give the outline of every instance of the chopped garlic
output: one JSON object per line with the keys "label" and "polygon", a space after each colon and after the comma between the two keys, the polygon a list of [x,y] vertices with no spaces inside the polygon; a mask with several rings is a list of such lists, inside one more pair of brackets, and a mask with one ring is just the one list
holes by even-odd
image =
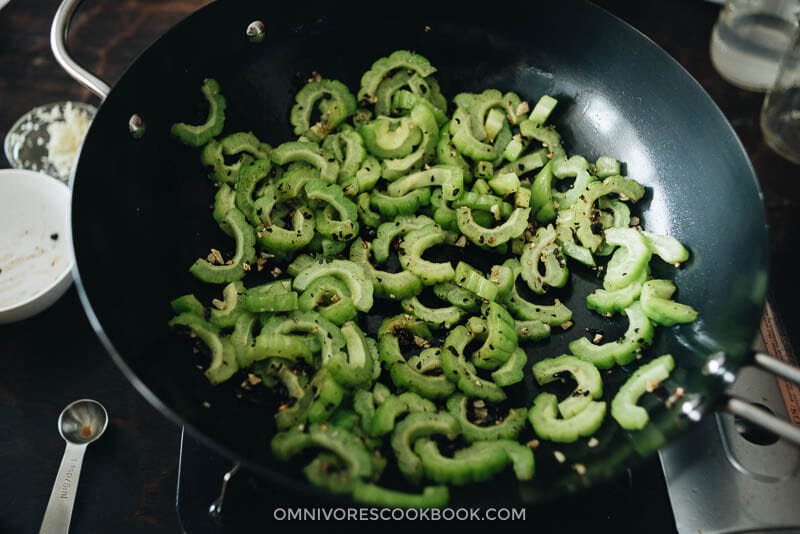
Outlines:
{"label": "chopped garlic", "polygon": [[67,103],[64,109],[63,120],[53,121],[47,128],[49,139],[47,145],[48,159],[60,175],[67,176],[71,173],[76,157],[90,124],[90,120],[85,111]]}

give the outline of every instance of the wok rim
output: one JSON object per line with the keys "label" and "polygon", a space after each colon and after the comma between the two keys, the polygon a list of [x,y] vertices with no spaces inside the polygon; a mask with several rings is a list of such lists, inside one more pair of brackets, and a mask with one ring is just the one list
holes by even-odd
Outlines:
{"label": "wok rim", "polygon": [[[72,267],[72,275],[79,299],[91,326],[106,351],[138,393],[142,395],[160,414],[188,432],[203,445],[259,476],[311,495],[323,498],[329,502],[351,502],[347,498],[319,488],[304,480],[298,481],[260,462],[253,460],[212,438],[166,403],[135,373],[122,353],[115,347],[95,311],[80,273],[80,265],[73,237],[73,214],[74,204],[71,200],[68,211],[70,243],[75,260]],[[622,18],[589,0],[575,0],[589,9],[594,9],[625,28],[644,46],[650,47],[665,64],[669,64],[679,74],[681,79],[695,90],[694,98],[703,98],[703,104],[710,112],[722,119],[724,130],[719,132],[734,142],[737,150],[747,165],[746,171],[758,196],[759,215],[765,224],[757,230],[763,235],[764,251],[762,269],[769,275],[771,259],[768,246],[769,228],[763,191],[749,155],[743,143],[730,122],[719,106],[695,77],[675,58],[651,38]],[[171,27],[142,50],[125,69],[111,89],[107,98],[115,94],[115,90],[120,81],[126,78],[132,68],[142,62],[142,57],[159,43],[169,38],[179,27],[192,24],[199,14],[207,10],[215,9],[218,3],[212,2],[199,8]],[[713,388],[698,409],[702,419],[719,412],[719,401],[725,397],[725,384]],[[623,472],[624,468],[617,468],[612,472],[594,476],[586,487],[591,488],[607,483]],[[548,502],[581,492],[581,488],[570,488],[560,487],[555,497],[550,497],[534,502],[533,506],[540,506]],[[677,428],[667,439],[667,445],[697,426],[701,420],[693,421],[683,429]],[[758,290],[756,306],[762,315],[766,305],[768,283]],[[657,449],[644,456],[632,456],[623,464],[626,468],[634,467],[656,454]],[[71,196],[74,192],[81,156],[80,152],[68,182]],[[735,365],[729,368],[736,376],[746,363],[745,357]],[[748,331],[754,339],[759,330],[759,323],[755,321]],[[103,113],[105,99],[97,108],[97,116]],[[89,129],[86,139],[92,136],[93,128]],[[528,507],[532,503],[522,503]]]}

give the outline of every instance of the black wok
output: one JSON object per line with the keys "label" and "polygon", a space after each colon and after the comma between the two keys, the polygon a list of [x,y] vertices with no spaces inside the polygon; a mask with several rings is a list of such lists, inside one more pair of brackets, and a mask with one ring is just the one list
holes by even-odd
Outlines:
{"label": "black wok", "polygon": [[[568,459],[560,465],[546,443],[537,450],[537,477],[523,486],[507,478],[455,492],[454,502],[541,502],[606,479],[646,458],[715,407],[729,380],[746,359],[761,316],[767,277],[767,231],[761,195],[749,160],[726,119],[701,87],[660,48],[620,20],[582,0],[525,2],[488,17],[482,10],[405,2],[386,15],[365,7],[346,9],[337,2],[280,4],[223,0],[203,8],[163,36],[132,64],[100,107],[83,146],[73,180],[72,230],[77,263],[76,281],[89,318],[109,352],[138,390],[167,416],[225,455],[280,483],[302,488],[306,485],[297,467],[272,460],[268,445],[273,429],[270,407],[235,396],[236,384],[211,387],[195,367],[188,345],[166,326],[172,314],[168,301],[200,286],[186,270],[196,258],[228,242],[209,216],[213,190],[199,163],[199,153],[170,139],[169,126],[176,121],[200,121],[204,111],[199,86],[207,75],[219,80],[228,101],[226,132],[249,130],[273,146],[292,137],[287,118],[296,91],[313,70],[357,88],[361,73],[376,59],[402,47],[424,54],[439,70],[437,76],[445,96],[492,87],[514,91],[531,101],[548,92],[561,102],[552,118],[562,134],[568,152],[588,156],[612,155],[624,162],[627,175],[643,183],[649,192],[637,208],[646,229],[675,236],[691,250],[692,259],[679,270],[654,262],[655,275],[675,280],[681,300],[701,311],[698,322],[660,330],[648,354],[673,353],[678,365],[665,389],[685,388],[685,396],[670,410],[658,395],[646,398],[653,422],[641,432],[623,432],[609,417],[597,435],[599,446],[558,446]],[[601,328],[611,337],[625,326],[587,311],[583,298],[596,281],[593,274],[575,267],[572,283],[558,295],[573,310],[576,327],[534,348],[535,358],[566,352],[567,342],[583,334],[583,327]],[[256,19],[265,22],[266,38],[258,44],[247,39],[246,28]],[[630,373],[622,368],[604,376],[608,397]],[[144,135],[131,135],[128,124],[134,113],[144,121]],[[527,376],[525,402],[530,403],[537,389]],[[572,469],[577,462],[587,467],[585,476]]]}

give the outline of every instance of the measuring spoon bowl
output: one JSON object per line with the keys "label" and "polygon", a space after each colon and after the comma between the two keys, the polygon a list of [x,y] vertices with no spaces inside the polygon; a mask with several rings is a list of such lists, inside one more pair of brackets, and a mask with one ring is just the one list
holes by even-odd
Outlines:
{"label": "measuring spoon bowl", "polygon": [[81,399],[68,405],[61,413],[58,424],[60,435],[68,442],[78,444],[87,444],[93,442],[103,434],[106,429],[108,421],[108,415],[103,405],[96,401],[89,399]]}

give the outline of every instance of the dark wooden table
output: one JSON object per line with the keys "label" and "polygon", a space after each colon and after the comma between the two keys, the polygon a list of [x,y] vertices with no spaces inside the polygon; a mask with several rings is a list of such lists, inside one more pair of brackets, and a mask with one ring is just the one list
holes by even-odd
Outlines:
{"label": "dark wooden table", "polygon": [[[72,533],[174,533],[180,531],[174,505],[180,429],[162,416],[133,388],[104,351],[89,324],[73,286],[56,305],[35,318],[0,328],[0,480],[4,483],[0,501],[0,533],[37,532],[65,445],[57,433],[56,421],[61,408],[76,398],[91,397],[104,403],[111,417],[107,433],[87,450],[72,522]],[[97,105],[99,100],[71,79],[56,63],[49,45],[49,28],[59,2],[52,0],[35,1],[13,0],[0,11],[0,137],[4,137],[16,118],[34,106],[60,100],[79,100]],[[77,60],[112,85],[136,57],[163,32],[205,4],[207,0],[89,0],[79,8],[71,27],[70,48]],[[4,156],[0,155],[0,168],[9,166]]]}
{"label": "dark wooden table", "polygon": [[[0,502],[0,532],[37,532],[63,449],[55,424],[60,409],[75,398],[92,397],[104,403],[112,417],[107,434],[87,451],[73,522],[73,532],[178,532],[174,503],[180,429],[149,405],[131,386],[104,351],[90,327],[73,287],[57,304],[37,317],[12,325],[0,326],[0,479],[3,483]],[[602,5],[649,36],[675,58],[702,84],[732,123],[754,165],[763,190],[771,229],[771,284],[775,308],[787,324],[794,324],[800,314],[800,285],[791,277],[800,270],[798,221],[800,216],[800,169],[773,154],[762,140],[757,120],[763,96],[729,86],[713,71],[708,52],[708,38],[720,6],[701,0],[597,0]],[[58,2],[13,0],[0,11],[0,138],[27,109],[52,101],[70,99],[97,104],[97,99],[69,78],[57,65],[49,48],[49,27]],[[204,4],[207,0],[90,0],[81,7],[72,25],[71,48],[77,59],[112,85],[141,51],[167,29]],[[800,329],[789,329],[796,346]],[[0,168],[9,166],[0,154]]]}

